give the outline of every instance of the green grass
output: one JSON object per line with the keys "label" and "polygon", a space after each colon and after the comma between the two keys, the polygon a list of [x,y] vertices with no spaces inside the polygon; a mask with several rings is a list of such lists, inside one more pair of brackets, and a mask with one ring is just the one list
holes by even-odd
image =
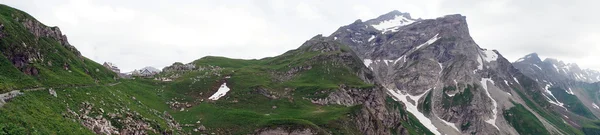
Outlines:
{"label": "green grass", "polygon": [[[447,109],[451,107],[458,106],[467,106],[471,101],[473,97],[472,91],[470,90],[478,88],[471,85],[467,85],[467,87],[461,92],[456,93],[453,97],[448,96],[447,94],[443,94],[443,107]],[[456,87],[452,86],[448,86],[443,88],[443,92],[445,93],[448,91],[455,91],[456,89]]]}
{"label": "green grass", "polygon": [[[0,71],[3,71],[0,75],[0,92],[4,92],[16,89],[31,88],[41,86],[46,86],[55,87],[62,86],[93,85],[97,82],[104,83],[109,83],[114,82],[113,78],[116,74],[103,67],[99,64],[82,56],[78,56],[78,51],[69,49],[62,45],[57,40],[46,37],[35,37],[22,23],[23,19],[36,20],[26,13],[10,7],[0,4],[0,23],[5,27],[1,30],[4,37],[0,40],[0,52],[2,52],[2,56],[0,56]],[[27,62],[28,64],[20,69],[14,66],[10,59],[21,56],[29,57],[29,59],[35,59],[35,61]],[[27,75],[20,71],[31,68],[35,68],[39,71],[39,75]],[[69,70],[64,69],[65,64],[69,66]],[[47,26],[42,24],[43,28]]]}
{"label": "green grass", "polygon": [[[147,118],[149,123],[159,131],[165,131],[169,130],[163,115],[162,111],[170,111],[161,98],[157,96],[158,88],[152,84],[136,81],[126,81],[115,86],[107,86],[101,85],[85,87],[79,87],[55,88],[58,97],[54,97],[49,94],[47,90],[25,92],[25,94],[14,99],[0,109],[0,123],[0,127],[4,126],[5,130],[17,130],[21,133],[30,134],[93,134],[91,131],[81,125],[79,121],[66,116],[67,112],[67,108],[76,111],[80,109],[83,102],[88,102],[94,105],[93,110],[97,110],[91,117],[98,115],[107,116],[108,113],[116,113],[116,110],[131,110],[126,112],[138,112],[143,118]],[[106,113],[98,113],[100,108],[104,109]],[[118,122],[113,121],[113,125],[119,125]],[[132,100],[133,96],[137,100]]]}
{"label": "green grass", "polygon": [[543,125],[537,118],[534,114],[528,111],[523,105],[513,102],[515,106],[503,112],[504,118],[509,122],[511,126],[515,128],[519,134],[526,135],[550,135],[550,134]]}
{"label": "green grass", "polygon": [[[408,119],[404,120],[400,120],[400,125],[402,125],[407,130],[409,134],[414,135],[433,135],[433,133],[426,128],[415,116],[403,109],[404,105],[396,101],[392,98],[387,96],[386,101],[387,105],[390,109],[398,111],[401,117],[406,118]],[[399,134],[401,133],[394,132],[398,130],[396,129],[392,129],[392,133],[395,134]]]}
{"label": "green grass", "polygon": [[549,104],[545,98],[541,94],[539,91],[533,91],[535,85],[534,81],[529,78],[524,76],[520,76],[519,81],[526,90],[522,90],[517,88],[513,88],[516,93],[525,101],[526,105],[538,114],[560,130],[561,132],[566,133],[580,135],[585,134],[580,130],[575,128],[568,124],[564,123],[561,117],[562,115],[556,112],[548,110],[544,107],[549,107]]}
{"label": "green grass", "polygon": [[548,88],[557,99],[557,100],[565,104],[565,107],[570,111],[574,113],[585,117],[591,119],[597,119],[593,113],[585,106],[583,104],[575,95],[568,94],[565,89],[564,89],[557,87],[551,87],[553,88]]}

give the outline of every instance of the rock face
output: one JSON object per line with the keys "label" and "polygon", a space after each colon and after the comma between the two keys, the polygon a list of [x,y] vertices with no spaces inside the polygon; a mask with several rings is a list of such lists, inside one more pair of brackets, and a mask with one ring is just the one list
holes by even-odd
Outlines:
{"label": "rock face", "polygon": [[120,69],[114,64],[110,62],[104,62],[103,65],[104,67],[116,73],[120,73]]}
{"label": "rock face", "polygon": [[[374,82],[382,85],[381,91],[385,95],[370,97],[374,100],[349,100],[343,97],[361,97],[349,90],[331,94],[329,98],[312,101],[321,104],[327,103],[334,104],[351,105],[357,103],[367,103],[365,109],[375,117],[361,117],[367,120],[383,120],[384,127],[395,124],[398,119],[393,115],[385,114],[393,111],[374,106],[367,107],[372,104],[386,104],[379,101],[388,96],[399,102],[403,103],[407,111],[415,115],[421,123],[435,134],[519,134],[503,117],[502,112],[512,107],[514,103],[525,104],[519,99],[525,98],[513,93],[513,88],[520,90],[526,89],[518,81],[524,77],[512,64],[496,51],[480,48],[471,37],[469,33],[466,17],[461,15],[450,15],[434,19],[413,19],[406,13],[394,11],[374,19],[364,22],[358,20],[351,24],[342,27],[325,39],[336,41],[349,46],[363,61],[365,66],[372,70],[375,77]],[[390,134],[388,128],[377,131],[363,131],[363,133]],[[530,90],[536,92],[542,92],[543,88],[538,84],[534,84]],[[373,130],[377,130],[376,126],[367,126]]]}
{"label": "rock face", "polygon": [[38,38],[45,37],[51,38],[57,40],[62,45],[66,48],[71,51],[78,56],[81,57],[81,54],[74,46],[70,45],[65,34],[64,36],[58,27],[48,27],[44,25],[36,20],[26,18],[22,20],[17,19],[17,20],[22,22],[23,26],[29,30],[34,36]]}
{"label": "rock face", "polygon": [[196,66],[195,65],[190,63],[191,64],[185,64],[178,62],[175,63],[170,66],[163,68],[163,72],[176,72],[187,71],[196,69]]}
{"label": "rock face", "polygon": [[[11,13],[12,18],[13,20],[5,20],[13,23],[0,24],[0,41],[5,40],[8,42],[2,42],[2,54],[18,69],[22,72],[28,75],[37,76],[39,73],[38,69],[31,64],[36,63],[42,63],[42,65],[52,65],[52,60],[45,60],[46,54],[42,51],[48,51],[54,42],[58,42],[58,44],[74,54],[80,60],[85,60],[79,51],[69,43],[66,36],[62,34],[62,33],[58,27],[48,27],[29,16],[24,13]],[[55,53],[59,51],[51,49]],[[47,39],[54,40],[54,41],[45,40]],[[30,33],[23,33],[27,31]]]}

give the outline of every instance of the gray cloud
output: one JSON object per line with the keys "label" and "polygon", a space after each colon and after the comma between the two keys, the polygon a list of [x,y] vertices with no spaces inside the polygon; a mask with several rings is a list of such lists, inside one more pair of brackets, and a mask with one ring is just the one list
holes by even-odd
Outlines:
{"label": "gray cloud", "polygon": [[471,34],[479,45],[485,48],[496,49],[511,61],[535,51],[544,57],[552,57],[571,62],[577,62],[581,67],[600,69],[600,63],[595,62],[600,56],[595,53],[600,52],[599,42],[600,36],[600,19],[594,17],[594,13],[600,13],[594,6],[599,5],[600,1],[571,0],[573,1],[553,0],[436,0],[410,1],[406,0],[377,0],[369,1],[355,0],[333,1],[312,0],[300,1],[265,0],[235,1],[231,0],[217,1],[205,1],[185,0],[176,2],[164,0],[127,1],[115,0],[5,0],[1,2],[28,12],[47,25],[59,26],[77,48],[86,56],[98,62],[110,61],[115,63],[125,71],[148,66],[163,67],[177,61],[189,62],[207,55],[223,56],[237,58],[259,58],[278,55],[288,50],[296,48],[306,40],[317,34],[330,34],[339,27],[350,23],[357,19],[366,20],[393,10],[411,13],[413,17],[434,18],[449,14],[459,13],[467,16]]}

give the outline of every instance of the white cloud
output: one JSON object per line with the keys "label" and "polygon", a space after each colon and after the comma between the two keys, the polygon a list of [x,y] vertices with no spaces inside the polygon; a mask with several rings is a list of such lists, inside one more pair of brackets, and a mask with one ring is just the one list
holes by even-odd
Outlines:
{"label": "white cloud", "polygon": [[393,10],[410,13],[415,18],[434,18],[449,14],[459,13],[467,16],[471,34],[477,43],[485,48],[497,49],[506,57],[513,61],[531,52],[537,52],[544,57],[553,57],[570,62],[577,62],[581,67],[600,69],[600,65],[595,62],[600,56],[595,53],[600,51],[598,38],[600,34],[600,28],[596,26],[600,20],[591,16],[600,11],[593,5],[598,5],[600,1],[576,0],[572,2],[559,0],[535,1],[503,0],[468,0],[459,2],[448,0],[426,0],[420,1],[398,0],[384,0],[364,1],[360,0],[326,1],[319,0],[291,1],[272,0],[266,1],[236,1],[232,0],[214,1],[180,1],[156,0],[134,1],[106,0],[16,0],[5,2],[9,5],[26,11],[47,25],[57,25],[69,38],[70,42],[74,45],[86,56],[98,62],[110,61],[117,64],[125,71],[146,66],[164,67],[176,61],[187,62],[209,55],[215,55],[239,58],[259,58],[277,55],[291,49],[296,48],[306,40],[317,34],[330,34],[341,26],[351,23],[357,19],[367,20]]}
{"label": "white cloud", "polygon": [[314,20],[322,18],[322,15],[318,12],[316,8],[306,3],[302,3],[304,2],[300,3],[296,6],[296,14],[300,17],[309,20]]}

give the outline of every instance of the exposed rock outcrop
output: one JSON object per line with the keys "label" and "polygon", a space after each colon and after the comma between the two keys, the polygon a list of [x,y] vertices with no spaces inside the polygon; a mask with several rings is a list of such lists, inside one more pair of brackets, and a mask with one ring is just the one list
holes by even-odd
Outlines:
{"label": "exposed rock outcrop", "polygon": [[82,57],[80,52],[73,46],[68,42],[66,35],[63,35],[59,28],[57,27],[48,27],[41,23],[36,20],[28,18],[25,18],[21,20],[18,19],[16,20],[22,22],[23,26],[29,30],[34,36],[38,38],[45,37],[51,38],[57,40],[62,45],[66,48],[71,51],[76,55],[80,57]]}
{"label": "exposed rock outcrop", "polygon": [[177,72],[188,71],[196,69],[196,66],[195,65],[190,63],[191,64],[185,64],[178,62],[175,63],[170,66],[166,66],[168,67],[163,68],[163,72]]}

